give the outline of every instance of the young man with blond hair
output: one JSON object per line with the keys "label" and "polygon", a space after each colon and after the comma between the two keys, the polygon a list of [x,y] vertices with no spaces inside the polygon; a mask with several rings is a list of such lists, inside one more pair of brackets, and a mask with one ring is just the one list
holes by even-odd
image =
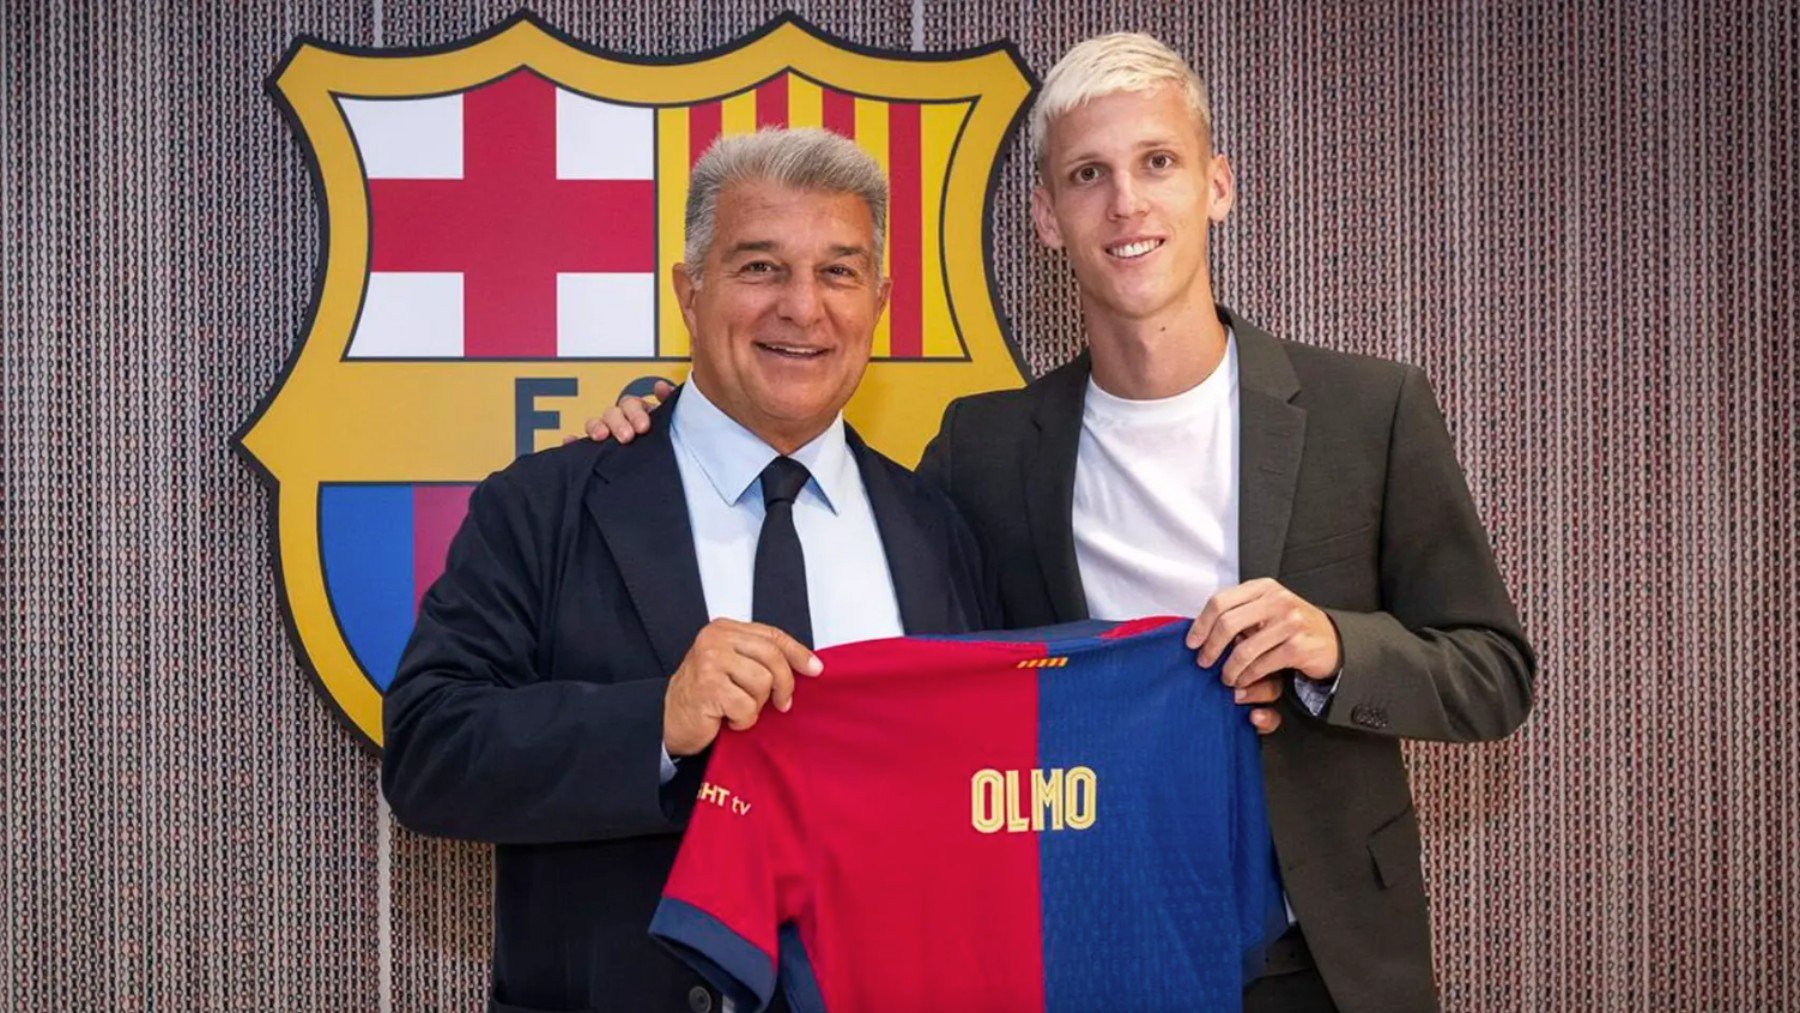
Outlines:
{"label": "young man with blond hair", "polygon": [[[1088,351],[1023,389],[965,397],[951,404],[918,470],[945,489],[974,530],[1009,627],[1169,613],[1196,615],[1188,640],[1203,667],[1226,655],[1221,676],[1247,704],[1279,700],[1274,711],[1257,711],[1270,820],[1293,922],[1245,993],[1245,1009],[1385,1011],[1436,1009],[1419,831],[1400,746],[1402,738],[1476,742],[1510,735],[1530,710],[1535,666],[1425,375],[1415,367],[1274,338],[1216,302],[1209,266],[1209,228],[1225,223],[1236,196],[1230,162],[1211,146],[1211,117],[1203,83],[1183,59],[1151,36],[1119,33],[1079,43],[1046,76],[1029,127],[1039,177],[1031,203],[1038,240],[1067,256],[1080,292]],[[649,425],[639,403],[610,410],[589,432],[628,438]]]}
{"label": "young man with blond hair", "polygon": [[1204,86],[1182,58],[1148,35],[1116,34],[1081,42],[1048,74],[1031,120],[1039,177],[1031,205],[1039,241],[1066,254],[1079,288],[1089,351],[1026,388],[955,401],[919,469],[949,490],[998,573],[1005,619],[1011,625],[1172,612],[1197,615],[1189,639],[1203,666],[1230,649],[1222,678],[1244,692],[1275,681],[1290,684],[1282,730],[1264,739],[1264,771],[1272,827],[1294,924],[1246,995],[1246,1009],[1408,1010],[1436,1008],[1419,834],[1399,743],[1402,738],[1471,741],[1505,737],[1528,715],[1535,667],[1425,376],[1416,368],[1275,339],[1214,301],[1207,232],[1233,209],[1232,168],[1214,148]]}

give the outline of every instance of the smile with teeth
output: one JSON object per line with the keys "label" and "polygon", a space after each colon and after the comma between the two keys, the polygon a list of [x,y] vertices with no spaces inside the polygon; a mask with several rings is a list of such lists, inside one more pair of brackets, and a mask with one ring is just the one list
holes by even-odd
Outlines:
{"label": "smile with teeth", "polygon": [[1163,244],[1164,240],[1157,238],[1136,240],[1132,242],[1107,247],[1106,251],[1110,256],[1121,259],[1133,259],[1144,255],[1158,248]]}
{"label": "smile with teeth", "polygon": [[816,358],[825,354],[826,349],[759,341],[756,345],[763,349],[785,357],[804,359]]}

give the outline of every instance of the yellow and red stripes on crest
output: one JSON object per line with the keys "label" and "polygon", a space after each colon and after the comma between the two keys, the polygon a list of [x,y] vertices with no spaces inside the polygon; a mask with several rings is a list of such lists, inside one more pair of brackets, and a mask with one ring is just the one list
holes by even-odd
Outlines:
{"label": "yellow and red stripes on crest", "polygon": [[823,127],[855,140],[889,175],[891,195],[884,269],[894,282],[889,307],[877,325],[872,356],[877,359],[966,359],[952,316],[943,265],[941,227],[945,186],[953,147],[970,106],[966,103],[909,103],[867,98],[828,88],[799,75],[786,72],[747,91],[706,103],[657,109],[658,354],[663,357],[687,357],[690,342],[675,299],[670,268],[683,258],[685,196],[692,164],[716,138],[752,132],[764,126]]}

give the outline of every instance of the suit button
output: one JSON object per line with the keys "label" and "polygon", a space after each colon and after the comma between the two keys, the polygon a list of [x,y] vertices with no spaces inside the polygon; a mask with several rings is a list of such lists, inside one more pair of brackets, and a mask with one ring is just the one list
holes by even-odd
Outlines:
{"label": "suit button", "polygon": [[693,986],[688,993],[688,1007],[692,1013],[711,1013],[713,1006],[712,996],[706,988],[701,986]]}

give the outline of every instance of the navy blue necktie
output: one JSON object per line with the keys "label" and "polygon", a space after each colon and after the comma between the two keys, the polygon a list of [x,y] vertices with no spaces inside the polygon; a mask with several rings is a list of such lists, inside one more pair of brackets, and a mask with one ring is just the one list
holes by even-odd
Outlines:
{"label": "navy blue necktie", "polygon": [[810,648],[813,642],[803,551],[794,522],[793,503],[811,476],[804,465],[787,457],[777,457],[761,472],[761,486],[766,511],[755,553],[752,598],[752,620],[783,630]]}

